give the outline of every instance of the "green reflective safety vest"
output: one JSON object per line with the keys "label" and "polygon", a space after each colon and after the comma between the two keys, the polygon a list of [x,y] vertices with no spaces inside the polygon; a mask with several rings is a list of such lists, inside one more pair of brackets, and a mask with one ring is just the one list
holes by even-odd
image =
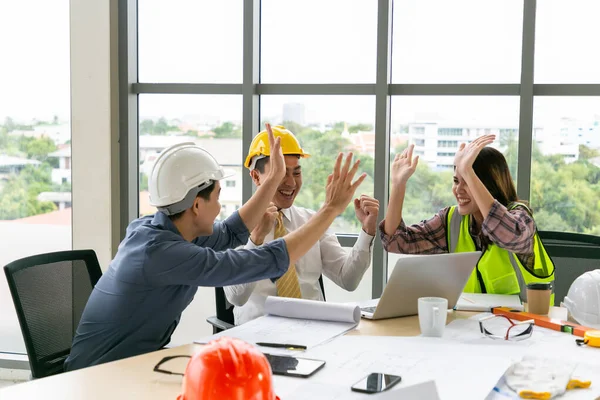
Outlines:
{"label": "green reflective safety vest", "polygon": [[[475,293],[506,294],[519,294],[522,301],[527,302],[526,284],[533,282],[551,282],[553,290],[551,297],[551,305],[554,305],[554,265],[536,231],[534,238],[534,269],[530,270],[521,263],[516,255],[492,243],[482,255],[465,286],[464,292]],[[452,253],[476,251],[476,247],[469,230],[470,219],[469,215],[461,216],[456,210],[456,205],[449,209],[447,220],[447,237],[449,252]],[[526,205],[519,203],[511,203],[509,210],[513,209],[517,206],[522,206],[530,210]]]}

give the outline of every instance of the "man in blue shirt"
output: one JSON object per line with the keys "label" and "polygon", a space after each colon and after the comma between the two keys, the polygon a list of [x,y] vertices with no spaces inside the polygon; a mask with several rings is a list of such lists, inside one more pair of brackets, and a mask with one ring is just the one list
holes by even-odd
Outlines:
{"label": "man in blue shirt", "polygon": [[284,159],[278,138],[274,138],[268,125],[271,154],[271,173],[247,203],[223,222],[214,222],[221,209],[218,199],[220,190],[219,180],[225,178],[225,172],[208,152],[190,143],[179,144],[163,151],[156,161],[149,180],[150,201],[159,210],[155,215],[140,218],[131,223],[113,261],[92,292],[84,311],[74,339],[70,355],[65,363],[65,370],[73,370],[158,350],[168,344],[183,311],[191,302],[199,286],[223,286],[279,277],[317,242],[337,216],[344,211],[365,174],[352,182],[360,161],[351,166],[352,154],[348,155],[342,167],[342,154],[338,155],[334,170],[327,183],[325,204],[306,225],[282,238],[255,249],[231,249],[247,242],[250,231],[264,218],[278,211],[268,206],[286,172]]}

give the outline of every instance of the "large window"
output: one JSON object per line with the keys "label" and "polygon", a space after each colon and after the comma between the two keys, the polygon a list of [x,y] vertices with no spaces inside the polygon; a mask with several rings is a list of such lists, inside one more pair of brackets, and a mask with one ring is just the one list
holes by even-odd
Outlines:
{"label": "large window", "polygon": [[535,47],[535,83],[558,83],[562,84],[571,83],[600,83],[600,53],[596,50],[600,36],[600,26],[597,22],[597,18],[600,13],[600,2],[593,0],[578,0],[565,2],[560,0],[543,0],[537,2],[536,34]]}
{"label": "large window", "polygon": [[[363,172],[367,173],[367,178],[358,189],[357,196],[363,193],[373,197],[374,167],[374,102],[372,97],[305,96],[262,96],[261,107],[263,118],[277,124],[282,123],[296,134],[303,149],[312,156],[302,161],[303,177],[303,185],[295,201],[296,205],[318,211],[325,198],[325,185],[335,162],[335,156],[340,152],[353,152],[356,158],[360,158],[361,166],[357,176]],[[332,224],[331,230],[338,233],[358,233],[360,225],[355,216],[354,207],[351,203],[345,212]],[[285,104],[296,104],[297,108],[295,113],[285,113]]]}
{"label": "large window", "polygon": [[242,169],[241,122],[241,96],[205,95],[141,95],[139,107],[140,122],[139,129],[139,188],[140,192],[139,205],[139,215],[155,214],[156,209],[149,204],[148,179],[155,161],[160,152],[166,148],[175,144],[187,142],[195,143],[211,153],[226,170],[232,174],[227,181],[221,182],[220,202],[222,206],[221,219],[231,215],[241,204],[242,174],[247,172]]}
{"label": "large window", "polygon": [[[69,0],[0,2],[0,52],[3,56],[0,67],[0,267],[20,258],[40,253],[71,249],[71,183],[69,53]],[[0,352],[25,353],[25,348],[7,284],[3,272],[0,276]]]}
{"label": "large window", "polygon": [[[390,160],[410,143],[415,144],[415,155],[419,154],[420,158],[416,172],[409,180],[403,213],[406,223],[411,224],[431,217],[442,208],[456,204],[451,191],[454,155],[460,143],[467,143],[484,134],[491,133],[496,135],[496,140],[493,145],[506,155],[513,178],[516,183],[517,162],[519,101],[518,97],[474,97],[470,96],[452,97],[422,96],[401,96],[392,98],[392,126],[390,152]],[[460,136],[448,140],[446,135],[448,131]],[[414,125],[425,128],[423,133],[415,133]],[[449,125],[453,128],[443,128]]]}
{"label": "large window", "polygon": [[393,52],[392,75],[394,83],[512,83],[520,81],[521,41],[523,10],[523,0],[504,1],[500,0],[396,0],[393,7]]}
{"label": "large window", "polygon": [[[206,110],[220,117],[221,124],[236,121],[227,131],[238,129],[245,147],[266,122],[286,125],[297,134],[312,158],[303,161],[306,176],[296,204],[315,209],[323,202],[323,183],[337,152],[352,150],[363,158],[363,169],[370,176],[359,191],[371,193],[382,202],[389,192],[389,159],[411,143],[422,161],[409,186],[404,213],[408,222],[416,222],[455,202],[450,191],[454,157],[459,145],[491,132],[498,137],[493,145],[505,154],[520,198],[531,202],[540,228],[600,234],[595,214],[597,150],[600,88],[591,84],[600,82],[600,58],[594,50],[600,42],[597,25],[593,20],[600,10],[594,0],[559,1],[444,0],[344,1],[251,0],[244,2],[175,1],[139,0],[139,57],[132,60],[139,73],[133,92],[140,95],[140,107],[129,116],[139,122],[141,139],[147,134],[146,128],[163,122],[178,129],[163,135],[183,141],[189,116]],[[350,207],[331,227],[345,247],[352,246],[359,228]],[[376,243],[371,280],[373,296],[378,296],[385,282],[387,255]],[[237,206],[252,194],[252,181],[241,170],[242,179],[224,186],[242,196]],[[237,105],[226,106],[216,101],[183,111],[192,98],[219,98],[236,98]],[[576,199],[556,189],[565,178],[575,183],[583,195]],[[148,101],[157,98],[156,111],[149,112]],[[140,159],[142,175],[151,163]]]}
{"label": "large window", "polygon": [[242,1],[182,0],[163,1],[159,0],[138,0],[139,30],[139,78],[141,82],[240,83],[242,80]]}
{"label": "large window", "polygon": [[360,0],[261,0],[261,81],[266,83],[375,83],[376,50],[377,2]]}
{"label": "large window", "polygon": [[533,118],[532,169],[531,178],[530,199],[540,230],[567,231],[600,235],[600,209],[598,205],[600,166],[600,91],[588,84],[600,84],[600,55],[591,49],[596,48],[600,42],[600,28],[594,20],[600,11],[600,3],[592,0],[579,0],[567,3],[555,0],[537,1],[535,48],[535,82],[543,85],[534,85],[534,95],[538,86],[544,90],[539,90],[534,100]]}
{"label": "large window", "polygon": [[536,220],[540,229],[545,230],[579,232],[600,235],[600,206],[598,202],[600,195],[600,97],[537,97],[534,104],[534,136],[532,158],[531,203],[536,213]]}

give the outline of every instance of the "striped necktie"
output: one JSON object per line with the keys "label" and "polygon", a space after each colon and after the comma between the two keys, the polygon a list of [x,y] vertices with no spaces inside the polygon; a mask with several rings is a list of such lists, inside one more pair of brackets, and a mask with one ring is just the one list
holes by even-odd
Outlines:
{"label": "striped necktie", "polygon": [[[276,281],[277,293],[278,297],[300,298],[302,297],[295,265],[291,264],[288,269],[287,272]],[[287,231],[283,223],[283,213],[279,210],[274,236],[275,239],[285,236]]]}

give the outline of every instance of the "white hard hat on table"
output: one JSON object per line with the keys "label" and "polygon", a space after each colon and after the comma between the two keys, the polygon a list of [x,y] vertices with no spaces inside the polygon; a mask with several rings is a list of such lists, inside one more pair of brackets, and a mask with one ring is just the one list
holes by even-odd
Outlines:
{"label": "white hard hat on table", "polygon": [[578,277],[572,284],[563,302],[565,307],[569,310],[570,315],[581,325],[597,329],[600,329],[600,269],[596,269],[585,273]]}

